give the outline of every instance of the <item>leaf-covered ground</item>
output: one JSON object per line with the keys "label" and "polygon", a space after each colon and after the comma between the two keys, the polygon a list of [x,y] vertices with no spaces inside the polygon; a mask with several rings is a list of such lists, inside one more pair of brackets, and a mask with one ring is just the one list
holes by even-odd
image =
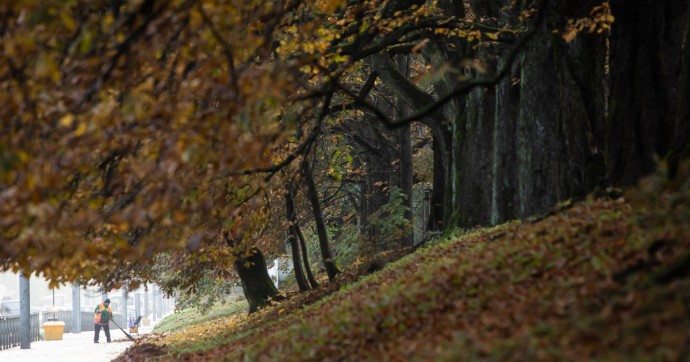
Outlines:
{"label": "leaf-covered ground", "polygon": [[355,281],[356,274],[344,275],[338,283],[325,283],[319,290],[297,295],[282,303],[250,316],[240,313],[149,338],[134,345],[120,360],[273,360],[286,361],[375,360],[379,361],[538,360],[690,360],[690,193],[687,180],[671,185],[648,178],[639,188],[618,199],[592,199],[564,207],[539,220],[508,224],[454,236],[435,245],[419,249],[377,272]]}

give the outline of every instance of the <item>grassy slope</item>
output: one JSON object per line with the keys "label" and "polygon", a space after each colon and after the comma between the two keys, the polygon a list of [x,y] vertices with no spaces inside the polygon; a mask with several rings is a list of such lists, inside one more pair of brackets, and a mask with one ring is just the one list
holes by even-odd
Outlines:
{"label": "grassy slope", "polygon": [[[625,195],[627,200],[591,200],[557,212],[539,221],[510,224],[457,236],[409,255],[377,273],[348,284],[326,297],[311,304],[324,291],[307,293],[248,317],[237,314],[140,343],[127,353],[129,360],[145,360],[158,355],[165,359],[212,360],[448,360],[574,360],[591,359],[614,360],[690,360],[690,195],[687,180],[680,191],[660,193],[659,183],[650,182],[639,191]],[[339,285],[323,286],[334,291]]]}
{"label": "grassy slope", "polygon": [[181,330],[205,323],[210,321],[213,322],[241,314],[247,310],[248,306],[247,302],[240,302],[236,303],[219,305],[212,308],[205,314],[201,314],[197,310],[192,308],[184,310],[175,314],[169,318],[166,318],[155,325],[154,333],[166,333]]}

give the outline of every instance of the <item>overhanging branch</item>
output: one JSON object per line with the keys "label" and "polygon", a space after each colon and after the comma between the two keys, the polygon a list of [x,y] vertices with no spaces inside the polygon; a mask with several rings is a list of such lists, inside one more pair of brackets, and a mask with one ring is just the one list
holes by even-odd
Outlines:
{"label": "overhanging branch", "polygon": [[504,64],[492,77],[464,82],[460,82],[451,92],[424,106],[417,112],[408,116],[395,120],[390,119],[376,106],[359,97],[339,84],[335,85],[354,100],[356,104],[369,110],[382,120],[388,127],[399,127],[414,121],[423,119],[435,112],[441,107],[454,98],[460,95],[465,94],[477,87],[490,87],[499,83],[509,72],[512,67],[515,60],[525,46],[537,32],[539,28],[544,22],[547,7],[549,0],[541,0],[538,7],[536,16],[532,24],[519,40],[515,42],[506,56]]}
{"label": "overhanging branch", "polygon": [[320,133],[322,124],[327,115],[334,92],[333,90],[327,92],[322,108],[321,112],[315,124],[310,133],[298,147],[284,159],[279,163],[265,167],[262,167],[253,169],[227,172],[220,176],[214,178],[214,180],[235,176],[240,176],[264,173],[268,174],[265,179],[265,181],[269,181],[275,173],[288,165],[298,157],[306,153],[311,145],[317,138]]}

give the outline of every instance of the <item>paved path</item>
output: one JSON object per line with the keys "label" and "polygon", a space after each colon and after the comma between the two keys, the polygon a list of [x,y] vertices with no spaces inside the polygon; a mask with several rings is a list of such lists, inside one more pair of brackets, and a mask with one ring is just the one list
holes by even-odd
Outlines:
{"label": "paved path", "polygon": [[[111,324],[110,328],[112,343],[105,343],[105,333],[100,331],[100,344],[93,343],[94,331],[87,331],[76,334],[72,333],[65,333],[62,340],[50,341],[39,341],[31,343],[30,349],[21,349],[17,347],[5,350],[0,350],[0,361],[5,362],[15,361],[38,362],[58,361],[63,362],[104,362],[112,360],[133,344],[117,327]],[[143,327],[139,328],[140,335],[134,334],[135,339],[151,331],[153,327]]]}

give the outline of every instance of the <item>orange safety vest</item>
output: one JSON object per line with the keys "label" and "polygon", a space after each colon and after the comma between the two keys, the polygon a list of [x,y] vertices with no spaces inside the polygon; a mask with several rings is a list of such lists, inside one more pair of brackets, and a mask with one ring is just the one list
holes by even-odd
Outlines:
{"label": "orange safety vest", "polygon": [[108,324],[111,318],[112,320],[112,311],[110,307],[111,306],[106,307],[101,303],[100,303],[95,313],[94,318],[94,323],[101,323],[101,317],[102,311],[107,311],[109,314],[110,318],[108,318],[108,323],[107,321]]}

